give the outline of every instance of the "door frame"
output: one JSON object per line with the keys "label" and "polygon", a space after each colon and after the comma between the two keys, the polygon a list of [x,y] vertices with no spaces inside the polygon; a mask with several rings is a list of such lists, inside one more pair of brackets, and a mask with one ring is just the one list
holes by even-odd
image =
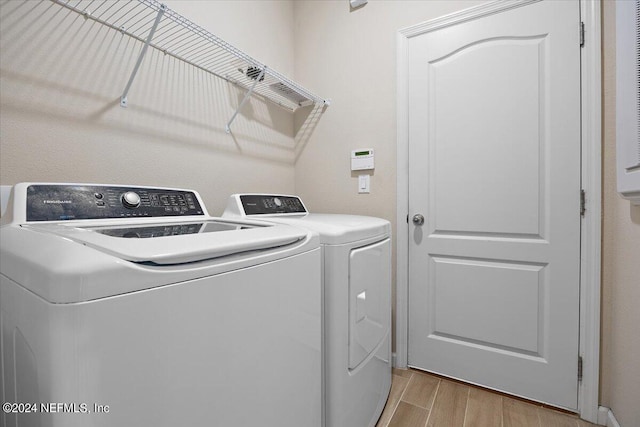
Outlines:
{"label": "door frame", "polygon": [[[579,354],[583,362],[583,376],[578,388],[578,412],[581,418],[596,424],[598,419],[600,336],[601,246],[601,164],[602,154],[601,131],[601,0],[580,0],[580,14],[584,27],[584,45],[581,52],[581,131],[582,135],[581,173],[582,189],[586,192],[585,213],[581,222],[580,275]],[[396,317],[394,367],[406,368],[408,360],[408,317],[409,181],[408,167],[409,161],[408,102],[408,47],[409,39],[438,29],[534,3],[542,0],[496,0],[399,30],[397,36],[397,231]]]}

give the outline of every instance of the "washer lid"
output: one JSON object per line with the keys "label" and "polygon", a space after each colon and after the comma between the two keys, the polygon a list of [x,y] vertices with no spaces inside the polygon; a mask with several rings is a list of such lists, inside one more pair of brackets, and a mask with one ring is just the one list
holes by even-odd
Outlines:
{"label": "washer lid", "polygon": [[[319,254],[318,234],[286,225],[272,225],[251,221],[236,223],[241,227],[254,224],[258,227],[154,237],[117,237],[106,233],[124,235],[136,228],[131,221],[111,221],[110,228],[105,221],[87,223],[83,220],[73,225],[69,223],[24,225],[12,224],[0,227],[0,271],[3,283],[13,283],[52,303],[76,303],[135,292],[222,274],[238,272],[272,262],[282,261],[282,274],[299,274],[288,270],[287,258],[313,252]],[[154,226],[162,225],[190,227],[199,222],[192,217],[191,222],[181,221],[172,222],[144,220],[136,224]],[[214,223],[234,224],[234,222],[208,218],[203,221],[205,227],[218,227]]]}
{"label": "washer lid", "polygon": [[217,258],[239,253],[285,246],[304,239],[307,235],[304,231],[284,225],[260,225],[220,220],[205,220],[205,221],[121,224],[106,226],[72,226],[62,223],[41,225],[33,224],[22,226],[36,231],[55,234],[85,245],[123,260],[139,263],[163,265],[181,264]]}

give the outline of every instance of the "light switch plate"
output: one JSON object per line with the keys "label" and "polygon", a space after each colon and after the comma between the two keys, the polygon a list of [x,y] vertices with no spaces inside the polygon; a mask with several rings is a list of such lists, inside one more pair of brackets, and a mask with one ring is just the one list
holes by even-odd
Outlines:
{"label": "light switch plate", "polygon": [[366,174],[364,175],[359,175],[358,178],[358,193],[370,193],[370,175]]}

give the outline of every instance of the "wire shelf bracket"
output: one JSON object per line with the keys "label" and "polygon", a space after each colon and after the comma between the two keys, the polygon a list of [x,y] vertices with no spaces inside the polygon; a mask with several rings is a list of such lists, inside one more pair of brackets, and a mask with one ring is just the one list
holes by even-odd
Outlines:
{"label": "wire shelf bracket", "polygon": [[156,0],[49,0],[55,4],[81,15],[86,19],[94,21],[143,43],[141,51],[120,99],[120,105],[126,108],[128,104],[128,95],[149,47],[159,50],[166,56],[172,57],[242,88],[247,91],[243,99],[225,127],[227,133],[231,133],[231,125],[247,101],[253,94],[292,112],[301,107],[312,105],[329,105],[331,101],[313,94],[302,86],[243,52],[201,27]]}
{"label": "wire shelf bracket", "polygon": [[230,127],[232,123],[248,99],[254,91],[256,86],[260,80],[264,78],[264,75],[267,67],[263,68],[255,80],[252,86],[247,92],[236,110],[233,115],[225,126],[225,130],[227,133],[231,133]]}
{"label": "wire shelf bracket", "polygon": [[132,84],[139,69],[145,56],[146,52],[153,37],[164,13],[167,9],[167,5],[161,4],[160,5],[156,18],[138,58],[131,75],[121,97],[120,106],[126,108],[128,100],[127,101],[127,96]]}

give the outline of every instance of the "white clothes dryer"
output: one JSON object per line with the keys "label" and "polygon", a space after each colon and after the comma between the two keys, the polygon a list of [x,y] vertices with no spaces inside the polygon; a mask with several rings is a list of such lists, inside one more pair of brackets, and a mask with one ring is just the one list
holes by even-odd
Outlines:
{"label": "white clothes dryer", "polygon": [[122,426],[259,426],[319,427],[321,423],[321,252],[317,234],[292,226],[209,217],[198,193],[189,190],[103,185],[27,183],[15,185],[0,232],[0,298],[2,399],[6,406],[1,416],[3,426],[75,427]]}
{"label": "white clothes dryer", "polygon": [[389,394],[391,383],[391,254],[390,223],[383,219],[364,216],[308,213],[301,199],[295,196],[258,194],[235,194],[230,197],[223,218],[258,219],[303,227],[319,233],[323,260],[323,333],[324,423],[326,427],[373,427],[379,419]]}

